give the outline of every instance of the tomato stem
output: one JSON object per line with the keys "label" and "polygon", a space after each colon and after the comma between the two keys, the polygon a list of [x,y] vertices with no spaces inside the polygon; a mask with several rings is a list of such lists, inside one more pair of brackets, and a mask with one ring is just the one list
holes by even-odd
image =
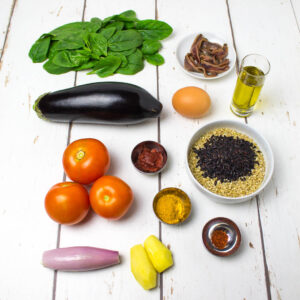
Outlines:
{"label": "tomato stem", "polygon": [[85,156],[85,152],[83,150],[79,150],[76,154],[76,158],[79,160],[80,160]]}
{"label": "tomato stem", "polygon": [[110,200],[110,197],[108,195],[104,195],[104,199],[103,197],[104,201],[106,201],[106,202]]}

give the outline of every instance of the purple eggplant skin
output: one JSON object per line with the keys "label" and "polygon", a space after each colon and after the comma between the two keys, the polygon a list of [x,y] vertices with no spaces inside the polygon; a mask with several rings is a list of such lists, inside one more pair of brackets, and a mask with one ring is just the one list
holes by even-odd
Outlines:
{"label": "purple eggplant skin", "polygon": [[119,82],[97,82],[78,86],[41,95],[35,102],[33,108],[40,118],[52,121],[59,122],[88,123],[97,124],[120,125],[127,125],[139,123],[150,118],[158,118],[162,109],[162,104],[143,88],[131,84]]}
{"label": "purple eggplant skin", "polygon": [[115,251],[92,247],[82,246],[78,246],[76,247],[58,248],[46,251],[43,254],[42,263],[45,267],[56,270],[65,271],[86,271],[99,269],[111,266],[120,263],[119,252]]}

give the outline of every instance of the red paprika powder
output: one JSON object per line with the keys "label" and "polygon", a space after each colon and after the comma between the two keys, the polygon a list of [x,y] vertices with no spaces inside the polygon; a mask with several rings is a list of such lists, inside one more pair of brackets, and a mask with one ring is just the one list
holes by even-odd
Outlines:
{"label": "red paprika powder", "polygon": [[215,230],[214,230],[211,236],[211,240],[214,246],[217,248],[221,250],[225,248],[228,242],[228,237],[227,233],[223,230],[219,229]]}

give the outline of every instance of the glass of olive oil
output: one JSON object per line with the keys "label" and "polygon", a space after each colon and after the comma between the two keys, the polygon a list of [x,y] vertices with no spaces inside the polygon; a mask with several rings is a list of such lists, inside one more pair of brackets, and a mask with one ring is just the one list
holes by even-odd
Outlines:
{"label": "glass of olive oil", "polygon": [[231,104],[231,109],[233,113],[240,117],[246,117],[252,114],[255,105],[257,101],[264,82],[266,76],[270,70],[270,63],[264,56],[256,54],[249,54],[242,59],[240,70],[238,77]]}

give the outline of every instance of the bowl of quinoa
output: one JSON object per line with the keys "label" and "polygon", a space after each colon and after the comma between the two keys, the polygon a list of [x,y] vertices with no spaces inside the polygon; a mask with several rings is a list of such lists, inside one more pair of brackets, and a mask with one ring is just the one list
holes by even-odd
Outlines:
{"label": "bowl of quinoa", "polygon": [[223,120],[210,123],[200,128],[192,137],[189,143],[187,151],[187,159],[188,171],[193,181],[199,189],[218,202],[229,204],[239,203],[249,200],[259,194],[266,186],[269,182],[272,176],[274,167],[274,160],[272,151],[270,146],[266,139],[255,130],[249,126],[240,122],[228,120]]}

